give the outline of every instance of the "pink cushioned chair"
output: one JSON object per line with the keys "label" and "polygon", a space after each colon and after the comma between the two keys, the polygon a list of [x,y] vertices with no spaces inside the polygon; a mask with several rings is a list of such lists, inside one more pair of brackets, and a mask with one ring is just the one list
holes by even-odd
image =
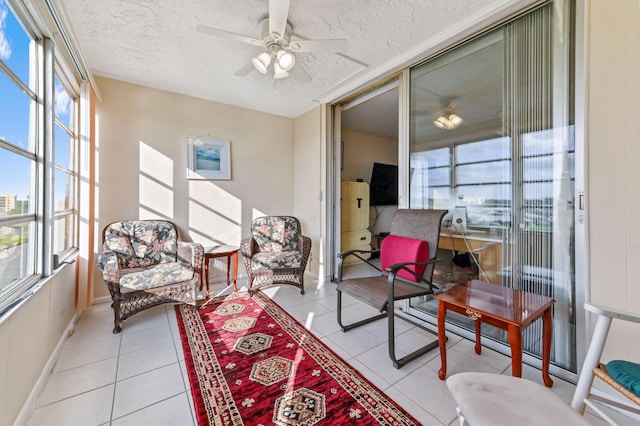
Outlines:
{"label": "pink cushioned chair", "polygon": [[[338,278],[337,319],[343,332],[382,318],[388,318],[388,335],[389,355],[395,368],[399,368],[411,360],[439,346],[437,339],[400,359],[396,358],[395,349],[394,314],[394,301],[433,294],[435,286],[432,281],[440,232],[441,220],[448,210],[421,210],[399,209],[393,216],[390,235],[383,240],[380,250],[380,268],[362,257],[362,253],[377,253],[377,251],[349,250],[339,254]],[[378,309],[381,313],[372,317],[347,325],[342,324],[342,296],[343,292],[360,300]],[[381,273],[377,276],[342,280],[343,263],[348,256],[356,256]],[[404,316],[399,317],[436,335],[436,333],[410,321]]]}

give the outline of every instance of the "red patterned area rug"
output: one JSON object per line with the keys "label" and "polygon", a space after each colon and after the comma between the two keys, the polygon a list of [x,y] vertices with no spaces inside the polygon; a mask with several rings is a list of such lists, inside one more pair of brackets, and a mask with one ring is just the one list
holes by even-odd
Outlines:
{"label": "red patterned area rug", "polygon": [[198,308],[188,305],[176,305],[176,311],[197,418],[199,425],[275,425],[290,426],[366,424],[396,425],[415,425],[420,423],[412,417],[327,347],[267,296],[259,291],[251,297],[245,291],[213,299]]}

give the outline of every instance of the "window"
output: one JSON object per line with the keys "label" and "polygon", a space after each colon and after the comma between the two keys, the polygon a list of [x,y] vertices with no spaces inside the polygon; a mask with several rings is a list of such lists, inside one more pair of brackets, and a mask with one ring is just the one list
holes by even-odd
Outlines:
{"label": "window", "polygon": [[508,225],[510,221],[511,195],[511,161],[510,138],[506,137],[498,138],[462,144],[455,146],[455,192],[454,197],[456,206],[462,206],[466,208],[467,216],[467,226],[471,228],[485,228]]}
{"label": "window", "polygon": [[451,180],[452,156],[450,147],[436,149],[411,153],[410,166],[411,170],[410,189],[410,207],[416,209],[421,208],[440,209],[447,208],[451,203],[452,192],[451,189]]}
{"label": "window", "polygon": [[36,219],[36,207],[38,203],[37,158],[38,145],[37,122],[38,118],[37,95],[37,43],[27,34],[6,4],[0,0],[0,165],[0,247],[0,299],[36,273],[36,257],[38,233],[39,228]]}
{"label": "window", "polygon": [[511,164],[510,139],[505,137],[465,143],[448,147],[412,153],[411,158],[412,175],[410,200],[412,208],[451,209],[455,207],[465,207],[467,215],[467,226],[474,228],[502,227],[510,222],[511,192]]}
{"label": "window", "polygon": [[[17,300],[22,299],[39,280],[52,273],[51,261],[54,255],[68,256],[77,248],[77,231],[78,203],[77,198],[78,102],[73,90],[73,79],[66,75],[58,60],[53,42],[36,35],[41,33],[30,21],[22,20],[7,0],[0,0],[0,315]],[[44,57],[53,57],[55,64],[44,64]],[[53,135],[46,134],[43,129],[53,128]],[[54,105],[52,112],[47,105]]]}
{"label": "window", "polygon": [[54,165],[55,169],[54,180],[54,217],[54,227],[53,254],[63,257],[65,253],[77,246],[76,242],[77,194],[77,161],[76,156],[78,141],[76,130],[77,112],[77,105],[71,95],[56,76],[55,80],[54,105],[55,120],[54,141]]}

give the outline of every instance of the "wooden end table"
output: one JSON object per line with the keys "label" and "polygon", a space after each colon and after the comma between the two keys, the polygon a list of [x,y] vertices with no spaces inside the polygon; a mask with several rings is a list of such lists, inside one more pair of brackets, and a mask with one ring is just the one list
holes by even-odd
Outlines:
{"label": "wooden end table", "polygon": [[[232,256],[234,261],[233,280],[233,289],[235,293],[237,290],[238,254],[239,250],[239,246],[223,245],[217,246],[204,247],[204,254],[203,258],[204,266],[203,270],[204,272],[207,292],[206,293],[207,299],[210,293],[209,280],[209,263],[210,259],[223,257],[227,257],[227,286],[231,284],[230,277],[230,266],[231,258]],[[202,281],[201,279],[200,291],[202,291]]]}
{"label": "wooden end table", "polygon": [[475,321],[475,333],[476,337],[475,350],[477,354],[481,354],[481,332],[480,327],[482,322],[507,331],[512,358],[512,376],[521,378],[522,372],[522,330],[530,325],[537,319],[542,317],[543,325],[542,375],[545,386],[551,387],[553,382],[549,375],[549,368],[552,331],[552,307],[556,300],[552,298],[477,280],[473,280],[466,283],[458,285],[449,290],[433,296],[439,300],[438,309],[438,323],[439,343],[442,365],[438,375],[441,380],[446,380],[446,344],[445,325],[446,311],[450,310],[470,318]]}

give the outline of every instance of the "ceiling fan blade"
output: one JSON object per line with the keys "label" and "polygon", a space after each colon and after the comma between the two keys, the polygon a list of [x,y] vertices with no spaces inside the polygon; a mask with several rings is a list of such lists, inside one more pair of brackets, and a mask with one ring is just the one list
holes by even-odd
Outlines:
{"label": "ceiling fan blade", "polygon": [[247,75],[252,71],[256,69],[255,68],[252,63],[251,61],[250,61],[237,70],[234,74],[236,76],[243,77]]}
{"label": "ceiling fan blade", "polygon": [[202,25],[198,25],[195,31],[205,34],[217,36],[258,46],[264,46],[262,41],[246,36],[222,30],[215,28]]}
{"label": "ceiling fan blade", "polygon": [[290,4],[290,0],[269,0],[269,32],[273,38],[277,40],[281,38],[285,35],[288,15]]}
{"label": "ceiling fan blade", "polygon": [[341,53],[347,50],[347,41],[343,39],[327,39],[325,40],[294,40],[290,41],[288,48],[296,52],[326,52]]}

